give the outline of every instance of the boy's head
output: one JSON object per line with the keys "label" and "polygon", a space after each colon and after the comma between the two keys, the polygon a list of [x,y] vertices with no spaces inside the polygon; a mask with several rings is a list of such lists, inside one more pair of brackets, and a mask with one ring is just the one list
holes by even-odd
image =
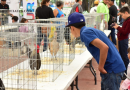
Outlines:
{"label": "boy's head", "polygon": [[128,55],[127,53],[129,60],[130,58],[130,48],[128,48],[127,52],[128,50]]}
{"label": "boy's head", "polygon": [[13,16],[12,19],[12,21],[13,23],[18,21],[18,17],[17,16]]}
{"label": "boy's head", "polygon": [[80,13],[75,12],[71,14],[70,14],[68,18],[68,23],[67,27],[70,27],[71,31],[71,32],[74,36],[74,37],[78,38],[76,37],[80,37],[80,29],[85,26],[85,20],[84,16]]}
{"label": "boy's head", "polygon": [[76,0],[76,2],[78,2],[81,6],[82,4],[82,0]]}
{"label": "boy's head", "polygon": [[123,7],[126,3],[126,0],[121,0],[121,4]]}
{"label": "boy's head", "polygon": [[127,19],[130,15],[130,11],[128,7],[124,7],[120,9],[120,12],[123,19]]}

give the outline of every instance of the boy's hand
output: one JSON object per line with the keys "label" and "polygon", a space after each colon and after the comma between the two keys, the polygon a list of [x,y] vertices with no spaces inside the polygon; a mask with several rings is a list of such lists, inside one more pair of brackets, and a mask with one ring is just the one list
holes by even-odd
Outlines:
{"label": "boy's hand", "polygon": [[107,71],[103,68],[99,66],[98,67],[98,71],[99,69],[100,73],[105,74],[107,74]]}
{"label": "boy's hand", "polygon": [[119,27],[115,22],[115,25],[112,27],[116,29]]}

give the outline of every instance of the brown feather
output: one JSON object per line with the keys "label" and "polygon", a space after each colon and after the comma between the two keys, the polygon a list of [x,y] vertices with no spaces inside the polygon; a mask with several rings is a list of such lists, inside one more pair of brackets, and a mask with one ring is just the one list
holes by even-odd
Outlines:
{"label": "brown feather", "polygon": [[59,44],[55,38],[54,38],[51,43],[50,42],[49,48],[51,55],[54,55],[54,57],[57,53],[59,49]]}

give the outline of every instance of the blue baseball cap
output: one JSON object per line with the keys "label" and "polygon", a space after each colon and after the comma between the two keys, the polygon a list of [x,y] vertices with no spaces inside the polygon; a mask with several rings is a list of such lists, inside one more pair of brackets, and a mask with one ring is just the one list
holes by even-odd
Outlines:
{"label": "blue baseball cap", "polygon": [[82,22],[85,22],[85,20],[84,16],[80,13],[75,12],[71,14],[70,14],[68,18],[68,25],[65,27],[68,27],[74,24]]}

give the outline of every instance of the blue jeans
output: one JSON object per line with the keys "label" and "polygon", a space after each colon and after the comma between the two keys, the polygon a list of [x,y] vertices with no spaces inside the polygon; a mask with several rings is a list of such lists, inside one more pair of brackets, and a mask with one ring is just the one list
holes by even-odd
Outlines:
{"label": "blue jeans", "polygon": [[101,90],[119,90],[121,81],[123,76],[124,72],[118,73],[117,74],[112,72],[113,73],[101,74],[100,72],[101,80],[102,78],[101,85]]}
{"label": "blue jeans", "polygon": [[118,41],[119,51],[120,54],[125,65],[126,69],[125,73],[127,73],[127,69],[129,62],[128,55],[127,57],[128,51],[127,53],[128,45],[128,39],[123,39],[125,40]]}
{"label": "blue jeans", "polygon": [[108,30],[111,30],[111,32],[109,36],[108,35],[108,39],[111,35],[112,41],[116,46],[116,42],[115,33],[115,28],[110,28],[112,27],[108,26]]}

